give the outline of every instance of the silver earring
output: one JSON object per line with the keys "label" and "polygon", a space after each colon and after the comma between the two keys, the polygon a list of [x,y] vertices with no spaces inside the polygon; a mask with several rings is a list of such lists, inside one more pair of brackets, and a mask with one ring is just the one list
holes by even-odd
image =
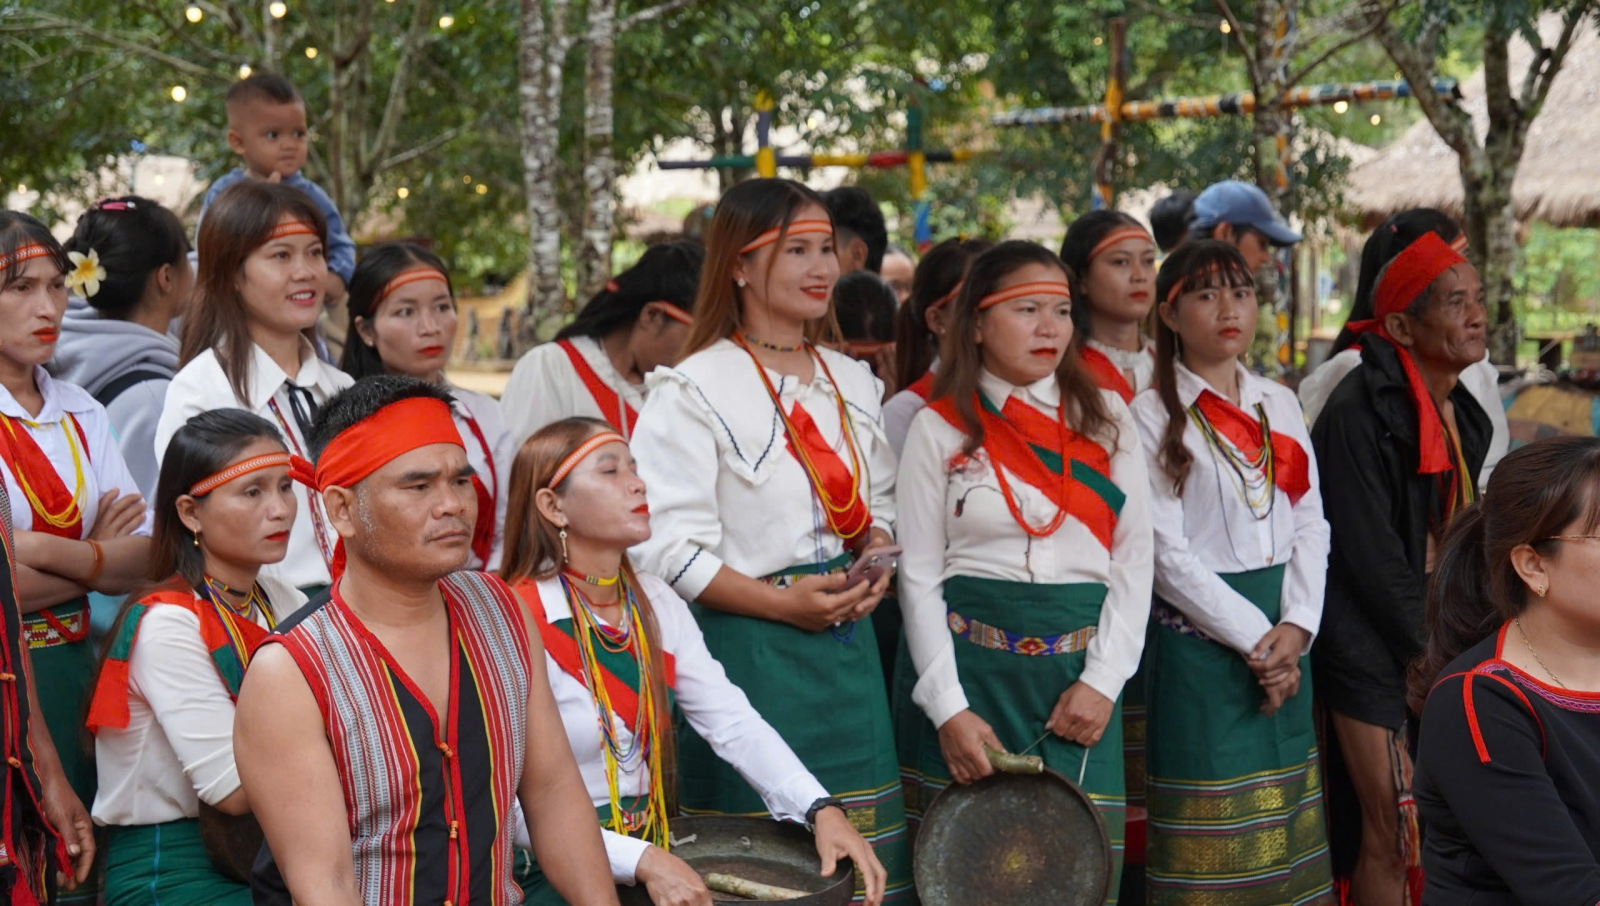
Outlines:
{"label": "silver earring", "polygon": [[746,280],[743,278],[738,278],[736,281],[738,287],[743,288],[746,286]]}
{"label": "silver earring", "polygon": [[558,531],[558,536],[561,544],[562,552],[562,564],[568,563],[567,536],[567,530],[563,527]]}

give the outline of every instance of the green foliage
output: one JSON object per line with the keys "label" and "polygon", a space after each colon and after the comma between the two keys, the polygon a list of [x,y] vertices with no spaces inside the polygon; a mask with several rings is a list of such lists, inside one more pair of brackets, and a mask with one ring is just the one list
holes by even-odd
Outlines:
{"label": "green foliage", "polygon": [[1556,229],[1540,222],[1531,225],[1515,275],[1515,296],[1520,322],[1531,311],[1581,312],[1591,317],[1600,311],[1600,250],[1600,229]]}

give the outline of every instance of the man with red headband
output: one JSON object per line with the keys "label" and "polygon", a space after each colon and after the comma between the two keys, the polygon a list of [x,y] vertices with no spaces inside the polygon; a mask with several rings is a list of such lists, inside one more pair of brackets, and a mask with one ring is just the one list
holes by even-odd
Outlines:
{"label": "man with red headband", "polygon": [[[1406,670],[1423,645],[1423,598],[1437,543],[1453,514],[1472,502],[1492,430],[1488,417],[1457,378],[1484,357],[1486,321],[1482,284],[1473,266],[1435,233],[1426,233],[1393,259],[1378,276],[1374,319],[1349,325],[1360,334],[1362,363],[1335,388],[1311,431],[1332,540],[1322,627],[1313,651],[1316,691],[1331,713],[1329,796],[1334,870],[1359,903],[1418,903],[1421,891],[1416,813],[1410,790],[1411,762],[1407,741]],[[1334,795],[1335,789],[1352,790],[1360,812],[1348,806],[1352,797]]]}
{"label": "man with red headband", "polygon": [[512,801],[521,803],[536,855],[555,889],[573,904],[616,904],[617,898],[594,810],[577,770],[546,675],[539,638],[513,594],[495,577],[461,570],[469,555],[477,508],[471,468],[451,415],[449,392],[414,379],[380,375],[362,380],[322,405],[308,439],[317,464],[297,463],[296,477],[313,483],[341,540],[333,565],[334,585],[264,640],[241,687],[235,721],[235,758],[270,849],[256,865],[255,902],[286,905],[511,904],[523,899],[512,873]]}

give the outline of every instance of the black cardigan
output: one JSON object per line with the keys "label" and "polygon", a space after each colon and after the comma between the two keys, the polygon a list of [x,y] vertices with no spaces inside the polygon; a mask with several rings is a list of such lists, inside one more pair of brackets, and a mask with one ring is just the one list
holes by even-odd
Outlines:
{"label": "black cardigan", "polygon": [[1600,901],[1600,693],[1571,693],[1550,687],[1497,659],[1506,629],[1501,631],[1475,646],[1452,663],[1429,697],[1422,718],[1415,780],[1416,800],[1427,832],[1422,856],[1426,882],[1422,906],[1541,906],[1559,904],[1590,906]]}
{"label": "black cardigan", "polygon": [[[1362,363],[1336,387],[1310,433],[1319,468],[1324,511],[1332,533],[1323,621],[1312,653],[1317,693],[1334,711],[1364,722],[1396,729],[1405,721],[1405,669],[1421,650],[1427,535],[1442,506],[1438,476],[1418,474],[1419,452],[1417,415],[1398,355],[1390,342],[1370,334],[1362,338]],[[1487,414],[1459,383],[1450,396],[1463,452],[1474,487],[1488,448],[1492,429]]]}

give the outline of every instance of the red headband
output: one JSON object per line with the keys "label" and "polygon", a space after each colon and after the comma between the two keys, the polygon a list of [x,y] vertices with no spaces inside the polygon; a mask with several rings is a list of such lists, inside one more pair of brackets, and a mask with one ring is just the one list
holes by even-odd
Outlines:
{"label": "red headband", "polygon": [[980,299],[977,309],[982,311],[1004,302],[1033,295],[1072,298],[1068,283],[1051,281],[1025,283],[989,294]]}
{"label": "red headband", "polygon": [[1347,324],[1354,333],[1374,333],[1391,343],[1397,354],[1406,377],[1412,399],[1418,413],[1420,450],[1418,474],[1438,474],[1455,469],[1441,417],[1416,364],[1408,350],[1392,340],[1384,324],[1387,315],[1404,311],[1445,271],[1467,260],[1433,231],[1421,236],[1392,259],[1374,293],[1374,318]]}
{"label": "red headband", "polygon": [[1469,243],[1466,235],[1462,233],[1455,239],[1450,242],[1450,248],[1458,252],[1464,252],[1467,248]]}
{"label": "red headband", "polygon": [[407,284],[429,280],[438,280],[445,283],[448,289],[449,284],[446,275],[434,267],[427,265],[423,265],[406,269],[387,282],[377,296],[371,310],[376,311],[378,305],[392,293]]}
{"label": "red headband", "polygon": [[562,461],[546,486],[551,489],[555,489],[583,459],[599,448],[613,442],[620,442],[626,445],[627,441],[620,435],[613,432],[603,432],[592,437],[577,448]]}
{"label": "red headband", "polygon": [[0,271],[5,271],[33,259],[50,256],[52,251],[44,245],[39,243],[30,243],[19,248],[8,255],[0,256]]}
{"label": "red headband", "polygon": [[662,307],[661,310],[665,315],[686,325],[692,326],[694,322],[693,316],[684,311],[675,304],[666,300],[653,300],[660,303]]}
{"label": "red headband", "polygon": [[[331,487],[351,488],[396,458],[421,447],[444,443],[464,447],[448,403],[432,397],[412,397],[386,406],[337,435],[320,454],[314,467],[304,459],[297,459],[291,467],[291,476],[321,493]],[[343,573],[345,562],[344,546],[339,541],[328,569],[335,580]]]}
{"label": "red headband", "polygon": [[791,236],[810,233],[825,233],[831,235],[834,231],[832,223],[826,220],[809,219],[792,221],[786,230],[782,227],[775,227],[762,233],[739,250],[741,255],[747,254],[778,241],[783,236]]}
{"label": "red headband", "polygon": [[285,223],[279,223],[270,231],[267,241],[283,238],[294,235],[306,235],[321,236],[311,223],[296,220]]}
{"label": "red headband", "polygon": [[276,453],[252,457],[230,465],[198,482],[190,488],[188,495],[194,497],[203,496],[236,479],[260,470],[282,466],[289,467],[293,465],[291,457],[288,453]]}
{"label": "red headband", "polygon": [[960,293],[964,286],[964,280],[957,282],[953,288],[947,293],[934,301],[927,306],[927,310],[937,310],[955,300]]}
{"label": "red headband", "polygon": [[1125,240],[1137,238],[1149,242],[1154,246],[1154,241],[1142,227],[1129,226],[1114,230],[1093,247],[1088,256],[1087,261],[1093,260],[1112,246]]}

